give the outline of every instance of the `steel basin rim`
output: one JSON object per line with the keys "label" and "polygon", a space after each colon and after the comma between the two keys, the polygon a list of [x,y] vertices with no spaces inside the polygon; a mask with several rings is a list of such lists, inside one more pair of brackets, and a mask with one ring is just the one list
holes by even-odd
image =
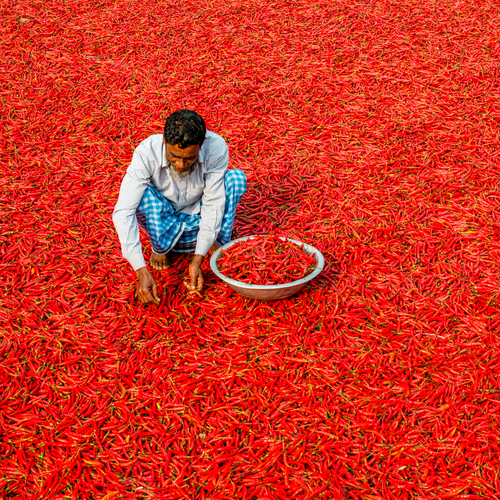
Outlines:
{"label": "steel basin rim", "polygon": [[324,268],[324,257],[321,252],[314,247],[303,242],[296,240],[283,237],[279,237],[284,241],[290,241],[303,247],[303,249],[315,254],[317,261],[317,267],[308,275],[298,280],[289,283],[274,285],[259,285],[246,283],[232,279],[226,276],[219,271],[217,265],[217,259],[221,252],[238,242],[256,238],[254,234],[253,236],[247,236],[232,240],[219,248],[212,255],[210,261],[211,270],[222,280],[230,285],[245,289],[254,290],[277,290],[289,288],[304,284],[318,276]]}

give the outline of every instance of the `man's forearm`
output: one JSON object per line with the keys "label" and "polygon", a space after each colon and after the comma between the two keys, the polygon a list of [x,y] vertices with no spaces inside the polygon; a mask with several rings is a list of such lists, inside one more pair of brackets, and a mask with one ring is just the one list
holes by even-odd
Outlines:
{"label": "man's forearm", "polygon": [[200,254],[195,254],[192,260],[192,264],[195,265],[201,266],[201,264],[203,260],[204,256]]}
{"label": "man's forearm", "polygon": [[224,215],[224,209],[226,200],[224,179],[224,175],[228,164],[223,162],[220,170],[210,173],[206,182],[205,190],[202,199],[202,203],[200,223],[195,253],[205,256],[213,244],[216,240],[221,228]]}
{"label": "man's forearm", "polygon": [[204,230],[200,230],[198,236],[195,252],[195,254],[202,255],[200,256],[205,256],[215,241],[217,236],[215,232],[211,231]]}
{"label": "man's forearm", "polygon": [[136,272],[141,269],[145,268],[146,264],[143,254],[129,254],[123,253],[123,255],[128,261]]}
{"label": "man's forearm", "polygon": [[128,260],[128,261],[135,271],[145,266],[146,264],[142,251],[142,246],[140,242],[139,232],[139,228],[134,214],[130,214],[126,211],[115,208],[113,215],[113,222],[119,238],[123,257]]}

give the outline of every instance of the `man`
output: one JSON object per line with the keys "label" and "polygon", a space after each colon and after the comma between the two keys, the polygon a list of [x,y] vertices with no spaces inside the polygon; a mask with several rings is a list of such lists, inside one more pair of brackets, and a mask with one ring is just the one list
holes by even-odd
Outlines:
{"label": "man", "polygon": [[156,271],[170,267],[169,252],[195,252],[189,266],[190,282],[187,286],[190,292],[201,292],[205,283],[200,264],[207,253],[230,240],[237,205],[246,190],[246,178],[244,173],[239,169],[228,170],[228,148],[223,138],[207,130],[204,120],[194,111],[180,110],[173,113],[167,118],[163,134],[152,135],[141,143],[134,152],[132,161],[122,182],[119,198],[113,214],[113,221],[121,243],[122,253],[136,271],[138,297],[142,303],[160,304],[157,285],[145,262],[139,237],[139,224],[149,235],[152,248],[150,263]]}

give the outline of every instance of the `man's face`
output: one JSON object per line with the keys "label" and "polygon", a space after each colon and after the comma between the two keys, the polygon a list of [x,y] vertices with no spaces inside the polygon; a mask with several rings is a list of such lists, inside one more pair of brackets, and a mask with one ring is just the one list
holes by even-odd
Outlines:
{"label": "man's face", "polygon": [[189,146],[183,149],[177,145],[173,145],[166,143],[164,139],[164,143],[166,144],[166,157],[173,167],[178,173],[182,173],[188,171],[198,158],[199,151],[200,149],[200,145],[195,145]]}

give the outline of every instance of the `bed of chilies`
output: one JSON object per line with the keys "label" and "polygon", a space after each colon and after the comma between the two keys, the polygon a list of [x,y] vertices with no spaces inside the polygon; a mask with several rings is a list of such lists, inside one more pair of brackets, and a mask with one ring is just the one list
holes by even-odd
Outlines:
{"label": "bed of chilies", "polygon": [[[500,229],[498,163],[498,13],[490,2],[451,3],[414,0],[374,3],[287,1],[181,2],[182,7],[134,1],[35,2],[14,2],[2,10],[4,56],[0,62],[2,118],[0,267],[3,281],[0,301],[0,489],[2,498],[328,499],[493,498],[500,492],[499,296]],[[317,247],[325,256],[327,269],[298,295],[276,302],[256,302],[236,295],[208,271],[204,297],[186,294],[187,256],[176,256],[170,271],[155,273],[163,298],[161,307],[140,306],[134,295],[134,273],[122,258],[110,217],[122,178],[135,146],[148,135],[160,132],[167,114],[183,107],[197,110],[229,143],[232,166],[245,170],[249,188],[238,210],[233,237],[258,234],[294,238]],[[151,249],[143,234],[146,256]]]}

